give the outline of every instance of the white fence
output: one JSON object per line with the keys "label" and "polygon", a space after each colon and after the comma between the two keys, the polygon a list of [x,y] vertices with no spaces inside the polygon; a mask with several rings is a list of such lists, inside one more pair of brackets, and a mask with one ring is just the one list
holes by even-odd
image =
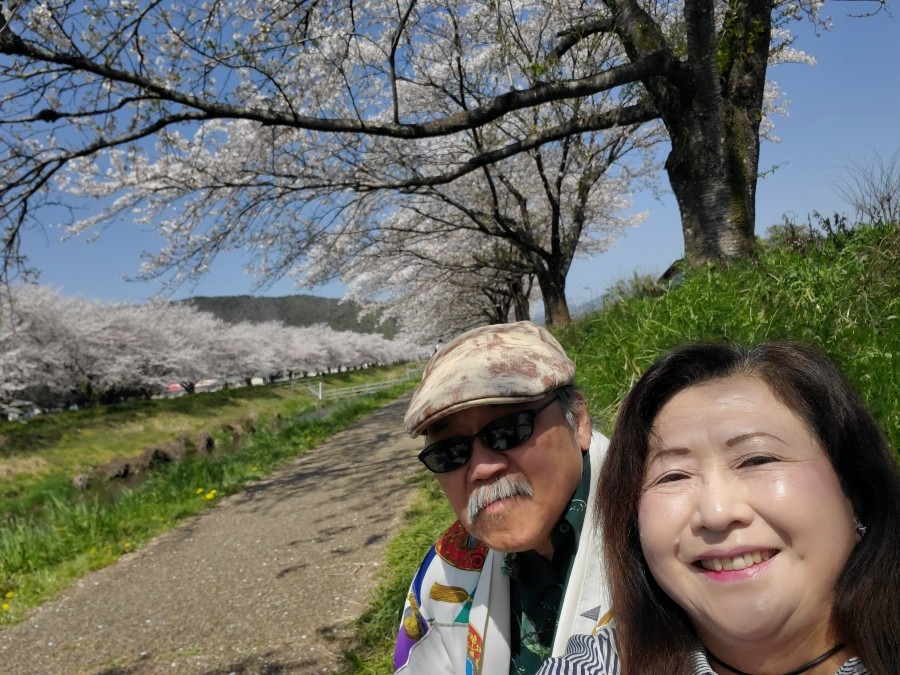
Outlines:
{"label": "white fence", "polygon": [[302,384],[315,396],[320,400],[338,400],[373,393],[406,381],[419,375],[423,371],[421,367],[408,366],[405,378],[389,380],[342,388],[326,389],[322,378],[312,382],[308,380]]}

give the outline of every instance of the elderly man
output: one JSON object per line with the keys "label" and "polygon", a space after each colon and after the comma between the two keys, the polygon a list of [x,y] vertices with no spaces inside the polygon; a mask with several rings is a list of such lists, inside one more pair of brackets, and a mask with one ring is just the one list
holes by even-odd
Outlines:
{"label": "elderly man", "polygon": [[418,459],[435,475],[458,519],[428,552],[410,586],[395,651],[395,673],[425,674],[494,675],[535,673],[546,657],[562,653],[567,638],[574,633],[586,633],[608,620],[610,605],[594,523],[593,486],[608,440],[592,430],[584,398],[573,385],[574,365],[555,338],[545,329],[528,321],[473,329],[450,341],[430,359],[404,419],[407,430],[414,436],[425,434],[426,444]]}

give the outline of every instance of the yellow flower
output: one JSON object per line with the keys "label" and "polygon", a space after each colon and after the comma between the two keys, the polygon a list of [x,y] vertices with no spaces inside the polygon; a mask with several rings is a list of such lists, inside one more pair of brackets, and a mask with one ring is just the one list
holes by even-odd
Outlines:
{"label": "yellow flower", "polygon": [[215,499],[216,495],[216,490],[215,489],[211,490],[205,495],[205,500],[211,500]]}
{"label": "yellow flower", "polygon": [[10,609],[10,605],[9,604],[4,602],[0,607],[3,611],[7,611]]}
{"label": "yellow flower", "polygon": [[15,595],[14,591],[10,590],[5,594],[5,598],[8,599],[12,599],[14,596]]}
{"label": "yellow flower", "polygon": [[199,495],[200,494],[204,492],[204,488],[201,487],[196,489],[195,494]]}
{"label": "yellow flower", "polygon": [[126,550],[131,548],[132,544],[129,542],[125,542],[124,545],[124,547]]}

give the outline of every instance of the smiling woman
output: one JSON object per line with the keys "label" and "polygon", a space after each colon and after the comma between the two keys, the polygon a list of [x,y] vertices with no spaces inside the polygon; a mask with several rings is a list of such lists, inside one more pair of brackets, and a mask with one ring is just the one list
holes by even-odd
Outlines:
{"label": "smiling woman", "polygon": [[871,414],[828,359],[810,347],[791,343],[770,343],[751,349],[722,344],[689,345],[670,353],[652,365],[623,401],[597,491],[615,612],[614,626],[571,640],[565,657],[548,660],[541,674],[683,673],[687,674],[852,675],[900,672],[900,603],[896,571],[900,568],[900,476],[895,458]]}
{"label": "smiling woman", "polygon": [[684,389],[669,400],[656,417],[655,434],[639,506],[638,519],[642,549],[650,572],[663,591],[687,613],[696,632],[711,654],[745,652],[737,662],[755,663],[758,641],[773,637],[797,646],[805,641],[812,655],[822,654],[835,643],[829,624],[819,619],[830,615],[833,588],[857,540],[853,522],[853,510],[826,455],[805,425],[792,411],[773,397],[767,384],[753,376],[733,376]]}

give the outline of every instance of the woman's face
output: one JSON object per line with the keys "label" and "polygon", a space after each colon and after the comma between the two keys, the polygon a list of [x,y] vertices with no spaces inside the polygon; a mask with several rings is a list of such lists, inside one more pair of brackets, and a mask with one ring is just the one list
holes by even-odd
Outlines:
{"label": "woman's face", "polygon": [[705,645],[715,653],[727,653],[741,644],[773,645],[770,641],[831,647],[830,622],[834,585],[856,542],[851,506],[826,455],[805,425],[791,410],[779,402],[761,379],[748,376],[734,376],[683,389],[662,408],[655,421],[656,438],[651,441],[639,511],[641,545],[650,570],[662,589],[686,612]]}

